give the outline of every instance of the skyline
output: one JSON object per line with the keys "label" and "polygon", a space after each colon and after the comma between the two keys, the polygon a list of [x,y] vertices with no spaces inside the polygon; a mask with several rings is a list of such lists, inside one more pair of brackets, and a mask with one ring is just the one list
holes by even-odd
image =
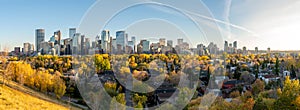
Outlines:
{"label": "skyline", "polygon": [[[297,11],[300,2],[295,0],[289,0],[289,2],[280,1],[276,2],[269,0],[267,5],[259,5],[259,0],[228,1],[206,0],[201,1],[208,7],[215,18],[214,20],[221,28],[221,33],[225,40],[231,42],[235,40],[239,42],[239,48],[246,46],[250,49],[257,47],[262,49],[266,49],[269,47],[273,50],[299,50],[295,45],[299,39],[300,34],[297,30],[300,26],[297,20],[300,16]],[[70,0],[56,1],[41,1],[36,3],[34,0],[21,1],[23,0],[0,1],[3,5],[0,12],[5,16],[0,19],[3,25],[0,29],[4,32],[0,34],[1,41],[0,43],[2,48],[5,46],[9,46],[11,51],[16,46],[22,46],[26,42],[34,43],[35,39],[34,30],[40,28],[45,29],[45,40],[49,39],[56,30],[61,30],[63,38],[68,38],[68,29],[74,27],[78,27],[82,18],[96,0],[82,0],[74,1]],[[173,35],[173,31],[164,33],[165,32],[156,32],[162,34],[154,35],[147,30],[154,30],[156,26],[151,26],[150,24],[154,25],[158,24],[162,27],[176,27],[172,30],[181,30],[173,24],[169,22],[161,23],[167,20],[170,21],[181,21],[182,26],[180,28],[191,30],[192,25],[182,20],[177,20],[181,17],[174,19],[166,17],[162,19],[148,20],[131,23],[125,21],[129,19],[130,17],[123,18],[126,20],[120,20],[117,15],[107,26],[107,29],[111,30],[113,36],[115,37],[115,32],[119,30],[127,30],[123,28],[126,27],[130,36],[135,36],[139,38],[163,36],[175,39],[179,38]],[[201,41],[202,39],[201,34],[192,32],[188,32],[188,35],[194,48],[199,43],[207,44],[212,41]],[[128,14],[134,12],[139,13],[146,11],[152,12],[148,16],[159,16],[164,15],[156,11],[151,11],[152,7],[141,7],[139,11],[135,10],[139,7],[136,7],[131,10],[126,10]],[[149,26],[151,27],[144,30],[140,28],[142,26]],[[222,43],[217,45],[222,48]],[[124,17],[121,12],[120,17]],[[87,36],[91,38],[96,36]],[[115,24],[123,24],[117,26]]]}

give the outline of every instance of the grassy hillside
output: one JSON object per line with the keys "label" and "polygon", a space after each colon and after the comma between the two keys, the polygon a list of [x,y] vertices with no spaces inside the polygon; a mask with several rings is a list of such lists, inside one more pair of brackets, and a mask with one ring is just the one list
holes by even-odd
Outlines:
{"label": "grassy hillside", "polygon": [[40,109],[47,110],[66,110],[69,108],[66,108],[66,107],[42,100],[27,94],[17,91],[6,86],[4,86],[0,85],[0,110],[18,109],[29,110],[42,110]]}

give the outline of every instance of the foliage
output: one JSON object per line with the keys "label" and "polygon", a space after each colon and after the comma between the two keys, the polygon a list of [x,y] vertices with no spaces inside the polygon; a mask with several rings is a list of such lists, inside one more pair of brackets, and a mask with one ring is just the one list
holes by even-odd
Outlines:
{"label": "foliage", "polygon": [[284,86],[282,90],[280,89],[276,90],[278,91],[277,95],[278,93],[278,100],[275,101],[274,108],[277,109],[299,109],[299,106],[294,106],[298,104],[296,103],[295,102],[299,101],[297,100],[298,98],[300,93],[300,89],[299,80],[290,80],[290,79],[288,75],[285,79],[284,84]]}
{"label": "foliage", "polygon": [[257,95],[261,92],[264,91],[265,86],[264,82],[259,79],[257,79],[252,85],[252,93],[253,95]]}
{"label": "foliage", "polygon": [[147,97],[143,95],[141,96],[138,94],[134,94],[133,97],[133,101],[135,104],[135,108],[143,108],[143,104],[145,104],[147,100]]}

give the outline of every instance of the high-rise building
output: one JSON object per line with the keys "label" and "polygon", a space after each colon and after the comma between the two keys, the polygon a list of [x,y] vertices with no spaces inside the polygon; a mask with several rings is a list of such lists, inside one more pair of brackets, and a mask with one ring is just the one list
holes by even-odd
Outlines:
{"label": "high-rise building", "polygon": [[133,43],[134,48],[133,46],[133,50],[134,54],[136,51],[136,38],[137,37],[133,36],[132,35],[131,40]]}
{"label": "high-rise building", "polygon": [[61,31],[59,30],[55,32],[54,31],[54,36],[58,36],[56,38],[58,46],[59,45],[61,45]]}
{"label": "high-rise building", "polygon": [[80,40],[81,44],[80,42],[81,49],[80,47],[81,53],[81,55],[84,55],[85,53],[85,36],[83,35],[81,35],[81,42]]}
{"label": "high-rise building", "polygon": [[171,40],[167,40],[167,46],[169,47],[173,47],[173,41]]}
{"label": "high-rise building", "polygon": [[101,36],[101,48],[104,49],[102,50],[106,52],[108,49],[108,42],[111,42],[109,40],[110,34],[109,30],[103,30]]}
{"label": "high-rise building", "polygon": [[224,46],[224,52],[228,52],[228,41],[225,41]]}
{"label": "high-rise building", "polygon": [[244,45],[243,50],[243,54],[246,55],[247,55],[248,51],[247,53],[247,49]]}
{"label": "high-rise building", "polygon": [[76,33],[76,28],[69,28],[69,38],[73,38],[73,37]]}
{"label": "high-rise building", "polygon": [[117,50],[117,46],[116,39],[114,39],[111,41],[112,47],[112,53],[115,53],[115,50]]}
{"label": "high-rise building", "polygon": [[36,37],[35,41],[36,40],[35,42],[36,46],[36,51],[38,52],[41,48],[40,47],[40,43],[45,41],[45,30],[43,29],[36,29],[35,35]]}
{"label": "high-rise building", "polygon": [[179,46],[183,44],[183,39],[177,39],[177,45],[179,45]]}
{"label": "high-rise building", "polygon": [[255,47],[255,54],[258,54],[258,47]]}
{"label": "high-rise building", "polygon": [[233,46],[236,50],[237,48],[237,41],[234,41],[233,44]]}
{"label": "high-rise building", "polygon": [[72,47],[73,45],[72,50],[73,54],[78,54],[79,50],[79,41],[81,40],[79,40],[81,36],[81,34],[79,33],[77,33],[73,36],[72,41]]}
{"label": "high-rise building", "polygon": [[161,46],[165,46],[166,44],[166,39],[164,38],[160,38],[159,41],[159,45]]}
{"label": "high-rise building", "polygon": [[143,49],[142,47],[143,52],[149,52],[150,50],[150,41],[144,40],[140,41],[142,42]]}
{"label": "high-rise building", "polygon": [[116,41],[117,47],[119,45],[121,50],[125,50],[126,42],[126,38],[125,31],[120,31],[116,32]]}
{"label": "high-rise building", "polygon": [[30,44],[30,50],[29,48],[30,53],[34,52],[34,44]]}
{"label": "high-rise building", "polygon": [[23,54],[24,54],[28,55],[30,52],[30,48],[31,44],[29,43],[24,43],[23,46]]}
{"label": "high-rise building", "polygon": [[267,53],[271,53],[271,48],[267,48]]}
{"label": "high-rise building", "polygon": [[14,48],[14,52],[16,55],[20,55],[20,54],[21,50],[20,52],[21,48],[20,47],[16,47]]}

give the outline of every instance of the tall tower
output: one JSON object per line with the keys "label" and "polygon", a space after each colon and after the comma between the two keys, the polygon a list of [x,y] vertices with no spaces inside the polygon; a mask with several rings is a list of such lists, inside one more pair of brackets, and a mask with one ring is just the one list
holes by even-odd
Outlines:
{"label": "tall tower", "polygon": [[183,44],[183,39],[177,39],[177,45],[179,45],[179,46]]}
{"label": "tall tower", "polygon": [[69,28],[69,38],[73,38],[73,36],[74,36],[76,32],[76,28]]}
{"label": "tall tower", "polygon": [[228,41],[225,41],[224,46],[224,52],[228,52]]}
{"label": "tall tower", "polygon": [[108,43],[110,39],[109,36],[110,38],[110,34],[109,30],[103,30],[101,36],[101,46],[104,52],[105,50],[105,53],[108,49]]}
{"label": "tall tower", "polygon": [[117,32],[116,33],[116,41],[117,47],[120,46],[120,49],[124,51],[125,49],[126,44],[126,40],[125,36],[126,38],[125,31],[119,31]]}
{"label": "tall tower", "polygon": [[36,38],[35,36],[36,40],[35,39],[36,48],[37,53],[40,49],[41,48],[40,45],[41,42],[44,42],[45,38],[45,30],[43,29],[36,29],[35,34]]}

